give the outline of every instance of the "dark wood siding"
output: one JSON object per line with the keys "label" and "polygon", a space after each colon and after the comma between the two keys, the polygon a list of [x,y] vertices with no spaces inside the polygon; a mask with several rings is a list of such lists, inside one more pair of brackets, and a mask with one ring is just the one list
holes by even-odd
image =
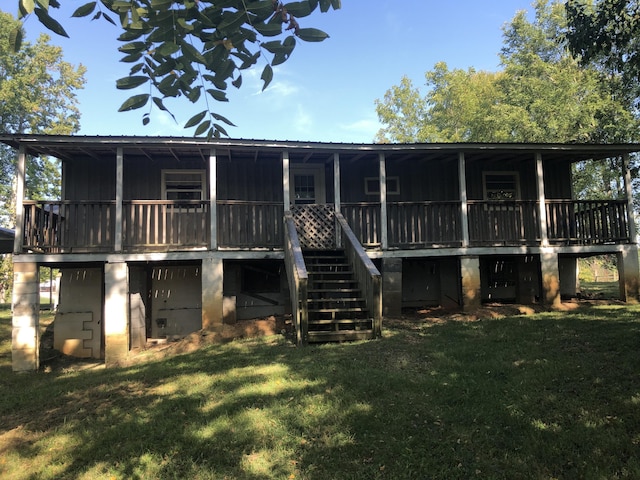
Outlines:
{"label": "dark wood siding", "polygon": [[217,195],[220,200],[271,201],[276,202],[283,201],[282,170],[282,161],[278,158],[233,158],[223,157],[218,159],[218,186]]}
{"label": "dark wood siding", "polygon": [[66,161],[64,167],[64,200],[89,200],[94,201],[115,199],[115,159],[108,159],[100,160],[89,157],[85,158],[78,158],[70,161]]}

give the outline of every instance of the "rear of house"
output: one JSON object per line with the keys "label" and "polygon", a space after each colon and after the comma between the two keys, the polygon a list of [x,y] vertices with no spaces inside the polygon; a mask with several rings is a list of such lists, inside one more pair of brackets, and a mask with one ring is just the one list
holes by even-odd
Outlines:
{"label": "rear of house", "polygon": [[[62,273],[54,339],[56,348],[74,356],[102,358],[115,365],[134,348],[143,347],[149,339],[178,338],[203,328],[212,329],[243,319],[290,314],[298,342],[374,338],[380,334],[383,316],[399,315],[403,307],[439,306],[470,310],[487,301],[558,303],[562,295],[576,295],[576,259],[606,253],[618,256],[621,299],[636,299],[638,294],[638,259],[628,166],[628,156],[640,149],[637,145],[455,144],[372,145],[167,138],[4,135],[0,140],[16,149],[19,166],[16,213],[13,360],[14,370],[38,369],[38,269],[43,266],[59,268]],[[621,157],[625,166],[619,173],[627,188],[625,198],[602,200],[572,199],[571,167],[574,162]],[[24,195],[24,166],[31,156],[50,155],[62,161],[62,199],[53,201],[32,201]]]}

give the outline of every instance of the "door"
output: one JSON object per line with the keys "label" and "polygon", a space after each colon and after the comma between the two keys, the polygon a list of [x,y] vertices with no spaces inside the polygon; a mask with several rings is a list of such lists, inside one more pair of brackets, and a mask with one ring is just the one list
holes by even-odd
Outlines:
{"label": "door", "polygon": [[295,165],[291,167],[291,177],[290,196],[292,204],[297,205],[322,204],[326,203],[324,165]]}

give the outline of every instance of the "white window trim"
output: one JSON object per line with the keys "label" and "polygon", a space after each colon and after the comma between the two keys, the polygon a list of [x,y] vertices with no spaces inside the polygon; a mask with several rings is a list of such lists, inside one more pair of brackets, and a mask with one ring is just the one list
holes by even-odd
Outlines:
{"label": "white window trim", "polygon": [[162,199],[167,201],[167,197],[166,178],[167,174],[184,174],[182,173],[191,174],[200,174],[202,184],[201,189],[202,192],[201,197],[201,201],[205,201],[208,197],[207,183],[207,179],[206,170],[202,169],[161,169],[161,176]]}
{"label": "white window trim", "polygon": [[[364,181],[365,183],[365,195],[379,195],[380,193],[379,185],[380,181],[379,177],[365,177]],[[398,176],[388,176],[387,179],[387,195],[400,195],[400,184]],[[369,189],[369,185],[371,181],[375,181],[378,188],[374,191]],[[396,188],[389,188],[393,186]]]}
{"label": "white window trim", "polygon": [[497,175],[512,176],[515,181],[515,197],[513,200],[521,200],[520,189],[520,183],[519,172],[515,171],[482,171],[483,196],[484,200],[489,200],[488,195],[486,179],[487,175]]}

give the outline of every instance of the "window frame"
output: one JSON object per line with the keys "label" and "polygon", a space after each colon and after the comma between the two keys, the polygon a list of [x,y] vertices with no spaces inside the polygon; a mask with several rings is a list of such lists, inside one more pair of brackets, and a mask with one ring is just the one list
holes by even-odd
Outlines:
{"label": "window frame", "polygon": [[[162,200],[168,200],[167,193],[173,191],[200,191],[200,199],[193,199],[191,200],[203,201],[207,200],[208,194],[206,169],[161,169],[161,176]],[[199,174],[200,176],[201,184],[199,189],[187,190],[175,190],[167,187],[167,176],[172,174]],[[171,201],[181,201],[179,200],[170,200]]]}
{"label": "window frame", "polygon": [[[519,171],[482,171],[483,197],[485,201],[516,201],[521,199]],[[489,198],[489,193],[493,191],[499,191],[497,190],[487,188],[487,176],[496,176],[500,175],[505,176],[511,176],[513,180],[514,186],[514,197],[510,199],[504,198],[499,199],[493,198]]]}
{"label": "window frame", "polygon": [[[379,177],[365,177],[364,181],[365,195],[380,195],[380,181]],[[387,195],[400,195],[400,185],[399,176],[390,176],[386,178],[387,190]],[[375,189],[370,189],[370,182],[372,182],[376,185]]]}

